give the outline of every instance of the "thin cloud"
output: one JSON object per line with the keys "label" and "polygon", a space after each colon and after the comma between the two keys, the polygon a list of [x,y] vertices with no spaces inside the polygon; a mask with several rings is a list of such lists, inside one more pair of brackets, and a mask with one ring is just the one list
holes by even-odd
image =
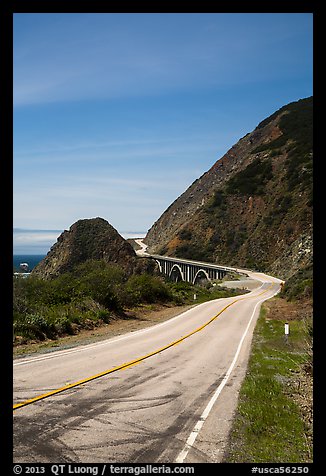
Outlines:
{"label": "thin cloud", "polygon": [[17,235],[16,236],[19,234],[38,234],[49,233],[53,234],[60,233],[63,231],[61,230],[51,230],[37,229],[19,228],[15,228],[14,226],[13,231],[13,233]]}
{"label": "thin cloud", "polygon": [[31,253],[32,255],[36,251],[40,253],[46,253],[49,249],[56,241],[58,237],[63,230],[58,230],[54,231],[50,230],[35,230],[21,229],[15,228],[13,235],[13,244],[14,254],[27,254]]}
{"label": "thin cloud", "polygon": [[150,227],[173,201],[196,179],[212,166],[238,140],[281,106],[312,94],[312,14],[14,14],[14,223],[16,228],[28,228],[29,232],[21,231],[19,239],[46,236],[46,230],[69,228],[77,219],[103,216],[118,230],[141,230]]}
{"label": "thin cloud", "polygon": [[[289,74],[293,76],[292,65],[303,59],[293,54],[282,61],[282,48],[278,48],[278,55],[270,51],[277,38],[272,32],[277,32],[280,37],[279,45],[284,47],[284,42],[295,41],[296,35],[287,33],[290,16],[284,21],[285,15],[273,16],[280,21],[280,26],[270,25],[271,19],[261,14],[259,22],[254,23],[252,17],[242,16],[240,24],[237,15],[211,15],[210,22],[215,23],[218,28],[207,30],[201,18],[197,16],[197,28],[194,29],[193,19],[186,15],[172,16],[155,15],[151,17],[130,15],[86,15],[85,19],[77,15],[63,15],[60,29],[48,28],[50,16],[44,15],[44,28],[40,27],[35,34],[31,30],[30,49],[26,49],[19,36],[15,41],[14,54],[14,106],[102,98],[106,99],[163,94],[174,91],[183,91],[194,88],[232,86],[246,82],[257,82]],[[282,73],[277,66],[280,60],[284,63]],[[262,65],[256,68],[257,57]],[[153,26],[158,25],[157,32]],[[82,29],[86,23],[88,28]]]}

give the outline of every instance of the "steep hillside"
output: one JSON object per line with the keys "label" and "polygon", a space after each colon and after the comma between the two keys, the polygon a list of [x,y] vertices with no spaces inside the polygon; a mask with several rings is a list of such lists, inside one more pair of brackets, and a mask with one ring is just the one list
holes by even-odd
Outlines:
{"label": "steep hillside", "polygon": [[90,259],[95,260],[103,260],[108,263],[116,263],[124,267],[128,267],[133,269],[136,265],[136,256],[134,251],[130,244],[105,220],[101,218],[95,218],[80,220],[73,224],[68,231],[64,231],[59,237],[45,258],[33,269],[32,274],[45,278],[50,278],[71,270],[75,266]]}
{"label": "steep hillside", "polygon": [[149,231],[145,239],[150,251],[168,255],[264,270],[283,278],[289,277],[312,262],[312,168],[313,164],[312,141],[312,98],[306,98],[285,106],[260,123],[253,132],[249,133],[241,139],[201,177],[192,184],[163,214]]}

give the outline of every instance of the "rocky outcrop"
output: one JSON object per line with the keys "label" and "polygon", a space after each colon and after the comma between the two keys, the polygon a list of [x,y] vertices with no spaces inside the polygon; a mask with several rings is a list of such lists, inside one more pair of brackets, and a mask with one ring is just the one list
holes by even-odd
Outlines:
{"label": "rocky outcrop", "polygon": [[284,247],[283,251],[277,259],[273,263],[270,268],[271,273],[277,276],[281,276],[282,279],[287,279],[300,270],[300,269],[309,268],[313,261],[313,235],[311,230],[302,234],[290,246]]}
{"label": "rocky outcrop", "polygon": [[65,230],[58,238],[56,243],[52,246],[46,257],[33,269],[32,274],[47,279],[72,270],[77,265],[90,259],[97,260],[103,260],[108,263],[114,263],[133,270],[137,266],[136,255],[131,245],[119,234],[115,228],[102,218],[92,218],[79,220],[71,226],[69,230]]}
{"label": "rocky outcrop", "polygon": [[274,272],[281,278],[288,277],[301,267],[312,262],[312,98],[307,98],[285,106],[260,123],[254,130],[243,137],[220,159],[176,200],[171,205],[153,225],[144,240],[150,252],[244,267]]}

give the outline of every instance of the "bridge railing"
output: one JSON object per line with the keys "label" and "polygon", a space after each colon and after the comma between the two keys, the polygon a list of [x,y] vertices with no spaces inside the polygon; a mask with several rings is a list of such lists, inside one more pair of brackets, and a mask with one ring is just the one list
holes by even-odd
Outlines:
{"label": "bridge railing", "polygon": [[189,260],[153,254],[146,256],[153,259],[159,264],[160,270],[164,275],[171,277],[174,275],[175,279],[179,279],[175,276],[178,274],[181,280],[195,283],[199,277],[199,276],[204,274],[208,280],[220,279],[224,277],[227,272],[237,272],[246,275],[246,273],[242,273],[235,268],[199,261]]}
{"label": "bridge railing", "polygon": [[241,274],[246,274],[242,271],[236,268],[210,263],[199,261],[170,257],[162,255],[148,254],[147,257],[151,257],[155,259],[159,259],[168,261],[173,262],[186,264],[199,266],[204,267],[211,269],[216,269],[228,272],[229,271],[238,272]]}

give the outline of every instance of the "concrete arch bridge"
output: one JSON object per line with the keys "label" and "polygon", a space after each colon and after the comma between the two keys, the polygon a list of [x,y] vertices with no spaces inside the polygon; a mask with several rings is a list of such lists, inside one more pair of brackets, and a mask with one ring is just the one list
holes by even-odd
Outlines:
{"label": "concrete arch bridge", "polygon": [[154,259],[159,265],[160,272],[174,281],[185,281],[196,284],[204,280],[212,281],[213,280],[222,279],[228,271],[235,271],[234,268],[230,268],[213,264],[176,258],[169,257],[158,255],[146,255],[149,257]]}

